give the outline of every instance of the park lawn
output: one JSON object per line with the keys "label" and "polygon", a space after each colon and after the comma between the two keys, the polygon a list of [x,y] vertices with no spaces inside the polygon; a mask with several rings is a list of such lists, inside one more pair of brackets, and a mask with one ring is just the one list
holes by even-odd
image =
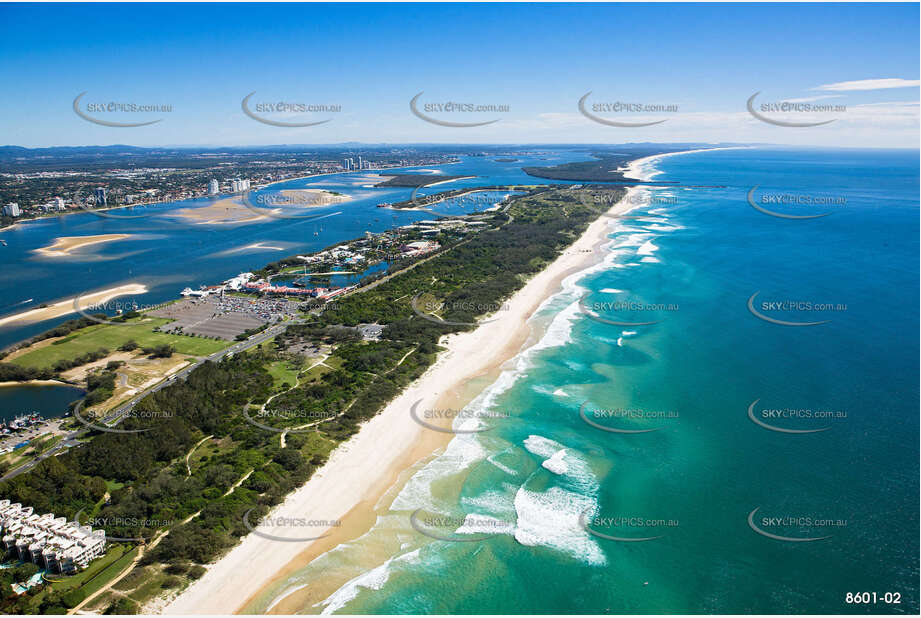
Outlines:
{"label": "park lawn", "polygon": [[[31,599],[32,606],[36,608],[40,605],[48,590],[52,590],[58,593],[63,593],[81,587],[106,575],[106,571],[113,566],[121,565],[116,574],[122,569],[127,562],[121,563],[125,556],[130,556],[129,562],[137,551],[137,548],[125,554],[125,547],[120,544],[113,544],[105,555],[91,562],[87,568],[70,577],[63,577],[59,580],[51,582],[46,588]],[[113,575],[108,575],[106,579],[100,583],[99,587],[105,584]]]}
{"label": "park lawn", "polygon": [[278,389],[283,383],[287,382],[289,386],[295,386],[300,369],[292,366],[287,360],[281,360],[270,363],[266,369],[273,378],[273,386]]}
{"label": "park lawn", "polygon": [[198,356],[204,356],[218,351],[228,346],[230,342],[152,331],[156,327],[167,323],[171,320],[159,318],[143,318],[136,321],[129,321],[122,325],[95,325],[85,328],[53,345],[48,345],[27,351],[10,361],[21,366],[37,368],[51,368],[58,360],[74,358],[83,354],[103,348],[113,352],[126,342],[133,340],[141,347],[153,347],[166,344],[172,346],[177,353]]}
{"label": "park lawn", "polygon": [[127,567],[139,552],[140,547],[135,547],[127,552],[115,561],[110,563],[107,567],[96,576],[90,579],[86,580],[81,589],[84,599],[88,597],[103,587],[107,584]]}
{"label": "park lawn", "polygon": [[339,369],[343,366],[344,362],[342,358],[335,356],[330,356],[324,360],[323,363],[335,369]]}
{"label": "park lawn", "polygon": [[91,562],[87,568],[70,577],[66,577],[51,584],[51,588],[57,592],[65,592],[83,586],[101,574],[114,564],[118,563],[126,555],[125,546],[118,544],[113,544],[103,557],[97,559]]}
{"label": "park lawn", "polygon": [[301,377],[301,383],[305,383],[316,380],[325,374],[333,370],[341,368],[344,362],[341,358],[334,356],[328,356],[321,364],[317,364],[318,359],[309,359],[306,366],[311,368],[304,372]]}

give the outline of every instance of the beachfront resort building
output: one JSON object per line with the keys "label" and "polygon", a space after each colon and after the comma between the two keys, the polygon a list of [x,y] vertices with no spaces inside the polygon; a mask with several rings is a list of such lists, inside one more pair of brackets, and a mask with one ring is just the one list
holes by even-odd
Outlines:
{"label": "beachfront resort building", "polygon": [[0,500],[0,531],[3,547],[9,556],[24,561],[30,561],[51,572],[71,574],[87,566],[89,562],[105,553],[106,538],[104,530],[94,530],[50,513],[42,515],[35,514],[32,507],[25,507],[18,503],[12,503],[8,500]]}
{"label": "beachfront resort building", "polygon": [[220,191],[220,187],[219,182],[215,179],[210,179],[208,191],[209,195],[217,195]]}
{"label": "beachfront resort building", "polygon": [[250,179],[233,179],[231,182],[231,191],[235,193],[247,191],[250,189]]}
{"label": "beachfront resort building", "polygon": [[94,193],[95,201],[96,206],[103,206],[107,205],[107,191],[105,187],[100,187],[95,189]]}
{"label": "beachfront resort building", "polygon": [[440,248],[440,243],[433,241],[416,241],[405,244],[401,248],[402,252],[404,256],[418,256],[430,253]]}
{"label": "beachfront resort building", "polygon": [[21,210],[18,203],[9,203],[3,207],[3,215],[11,217],[17,217],[21,215]]}

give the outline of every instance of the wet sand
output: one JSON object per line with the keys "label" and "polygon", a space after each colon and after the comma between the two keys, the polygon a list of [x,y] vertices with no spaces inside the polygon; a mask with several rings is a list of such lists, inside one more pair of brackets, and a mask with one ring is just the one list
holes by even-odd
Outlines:
{"label": "wet sand", "polygon": [[72,313],[78,313],[73,302],[78,298],[80,307],[103,304],[117,297],[133,294],[145,294],[149,289],[142,284],[132,283],[92,293],[82,294],[78,297],[70,298],[49,305],[0,318],[0,326],[12,323],[32,323],[47,320]]}
{"label": "wet sand", "polygon": [[[412,419],[409,412],[414,403],[425,409],[460,408],[476,395],[467,385],[473,380],[485,387],[489,382],[478,378],[497,376],[501,365],[520,351],[532,333],[528,320],[544,300],[559,291],[563,278],[598,261],[597,249],[607,239],[609,219],[602,217],[593,222],[582,236],[543,271],[535,276],[494,315],[494,321],[483,323],[475,330],[445,337],[445,348],[434,365],[356,433],[332,453],[328,462],[303,486],[290,494],[270,515],[275,519],[341,520],[340,526],[311,529],[312,536],[330,535],[309,543],[279,542],[251,533],[163,610],[168,614],[227,614],[242,611],[284,577],[339,544],[354,539],[370,529],[376,519],[375,504],[397,483],[408,479],[407,470],[448,443],[452,435],[426,429]],[[298,593],[276,602],[272,613],[292,612],[302,607]],[[286,531],[282,525],[260,530],[267,534],[296,538],[304,534],[295,527]],[[623,199],[610,212],[629,209],[629,202]]]}
{"label": "wet sand", "polygon": [[45,247],[34,250],[34,252],[47,257],[65,257],[70,255],[74,251],[81,248],[128,238],[132,236],[131,234],[104,234],[102,235],[76,236],[70,237],[59,237],[55,239],[54,243]]}

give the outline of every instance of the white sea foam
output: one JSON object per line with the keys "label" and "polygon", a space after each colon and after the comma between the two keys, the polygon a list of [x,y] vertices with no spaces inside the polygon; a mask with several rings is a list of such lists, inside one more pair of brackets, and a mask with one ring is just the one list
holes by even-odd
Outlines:
{"label": "white sea foam", "polygon": [[615,288],[604,288],[599,291],[602,293],[612,293],[610,294],[624,293],[624,290]]}
{"label": "white sea foam", "polygon": [[561,388],[557,388],[552,394],[556,396],[561,396],[568,397],[569,395]]}
{"label": "white sea foam", "polygon": [[674,225],[656,224],[652,224],[647,227],[651,230],[664,232],[668,232],[683,229],[685,229],[681,226]]}
{"label": "white sea foam", "polygon": [[499,489],[484,491],[476,495],[461,496],[460,503],[464,510],[486,513],[508,522],[515,516],[514,497],[519,485],[503,482]]}
{"label": "white sea foam", "polygon": [[390,577],[391,571],[391,565],[398,563],[410,563],[418,560],[419,548],[409,553],[391,558],[381,565],[349,581],[322,602],[318,603],[313,607],[324,606],[321,615],[332,614],[341,609],[348,603],[356,598],[361,588],[372,590],[380,590]]}
{"label": "white sea foam", "polygon": [[618,238],[612,246],[613,249],[617,249],[627,247],[641,246],[646,243],[649,237],[653,236],[652,232],[645,231],[634,233]]}
{"label": "white sea foam", "polygon": [[559,451],[564,449],[563,445],[555,441],[539,435],[532,434],[524,440],[524,446],[530,452],[540,457],[549,458]]}
{"label": "white sea foam", "polygon": [[643,263],[659,263],[662,261],[658,258],[650,256],[646,256],[641,259],[642,264]]}
{"label": "white sea foam", "polygon": [[596,543],[580,525],[579,516],[588,509],[592,513],[597,506],[598,483],[586,462],[578,452],[544,436],[533,434],[523,441],[525,448],[533,454],[545,459],[541,466],[558,475],[563,486],[553,486],[542,492],[536,492],[522,487],[517,491],[514,501],[517,518],[515,537],[518,542],[527,545],[541,545],[551,547],[590,564],[602,565],[606,563],[605,557]]}
{"label": "white sea foam", "polygon": [[659,247],[657,246],[650,240],[645,242],[637,251],[637,255],[651,255],[657,251]]}
{"label": "white sea foam", "polygon": [[517,517],[514,539],[523,545],[532,546],[546,546],[569,555],[588,564],[602,566],[606,564],[606,557],[599,546],[580,524],[579,517],[586,510],[593,512],[597,505],[594,498],[553,486],[542,493],[520,488],[515,497],[515,506]]}
{"label": "white sea foam", "polygon": [[391,509],[396,510],[412,510],[422,507],[435,507],[431,489],[432,482],[442,477],[455,474],[468,468],[473,463],[483,459],[488,455],[475,434],[458,434],[448,445],[444,453],[431,461],[413,475],[394,500]]}
{"label": "white sea foam", "polygon": [[466,514],[463,525],[454,532],[457,534],[512,534],[515,529],[515,525],[509,522],[496,518],[484,515],[476,514]]}
{"label": "white sea foam", "polygon": [[265,610],[264,613],[269,613],[276,605],[282,601],[288,596],[293,593],[308,586],[310,584],[298,584],[285,589],[275,597],[275,598]]}
{"label": "white sea foam", "polygon": [[562,475],[568,473],[568,465],[565,457],[566,453],[566,449],[562,449],[546,460],[542,462],[541,466],[555,474]]}

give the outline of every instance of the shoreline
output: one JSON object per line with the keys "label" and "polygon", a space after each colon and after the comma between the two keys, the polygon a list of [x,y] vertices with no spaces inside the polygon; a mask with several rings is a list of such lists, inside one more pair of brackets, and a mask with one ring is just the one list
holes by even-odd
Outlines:
{"label": "shoreline", "polygon": [[461,176],[463,177],[454,178],[424,185],[419,188],[431,187],[452,182],[470,179],[478,177],[476,176]]}
{"label": "shoreline", "polygon": [[92,246],[126,239],[132,237],[134,234],[118,233],[81,236],[66,236],[56,237],[53,243],[44,247],[34,249],[33,252],[46,257],[68,257],[73,252],[79,249]]}
{"label": "shoreline", "polygon": [[[137,283],[130,283],[116,287],[74,297],[53,303],[49,303],[47,306],[29,310],[0,318],[0,327],[13,322],[35,323],[78,312],[74,305],[78,297],[84,306],[102,304],[120,296],[131,294],[144,294],[149,290],[145,285]],[[12,345],[18,345],[23,342],[19,342]]]}
{"label": "shoreline", "polygon": [[680,155],[704,152],[741,149],[747,149],[756,148],[753,146],[730,146],[726,147],[718,147],[697,149],[657,154],[644,157],[630,161],[628,165],[618,170],[623,172],[624,179],[642,181],[647,182],[662,171],[656,171],[651,174],[645,174],[641,171],[643,165],[665,158]]}
{"label": "shoreline", "polygon": [[37,386],[46,385],[75,386],[74,384],[54,379],[33,379],[35,380],[19,381],[12,381],[0,382],[0,388],[14,386],[33,385]]}
{"label": "shoreline", "polygon": [[[207,567],[207,572],[161,610],[168,614],[226,614],[240,612],[287,574],[302,567],[321,554],[366,532],[376,520],[375,505],[411,468],[449,442],[454,434],[429,431],[411,419],[408,411],[416,403],[433,409],[464,406],[475,396],[466,385],[472,379],[497,374],[504,363],[518,354],[531,336],[532,326],[528,321],[547,298],[559,292],[563,279],[598,262],[598,248],[607,240],[610,220],[601,216],[591,223],[578,239],[513,295],[493,321],[483,323],[473,331],[451,335],[442,340],[446,348],[432,366],[346,442],[335,449],[326,464],[271,512],[272,519],[297,518],[341,521],[341,527],[312,529],[312,534],[332,534],[309,544],[277,542],[251,533],[219,560]],[[630,189],[609,212],[616,213],[633,208],[628,198],[635,189]],[[276,599],[272,610],[281,610],[285,599]],[[298,530],[291,529],[287,536],[298,537]],[[276,525],[271,532],[286,536]]]}
{"label": "shoreline", "polygon": [[[162,200],[119,205],[88,209],[82,208],[73,208],[68,210],[50,213],[42,213],[37,216],[18,218],[8,225],[0,227],[0,232],[11,230],[21,223],[51,219],[75,214],[101,212],[141,206],[148,206],[172,203],[176,204],[206,198],[223,197],[232,197],[241,193],[221,193],[216,196],[204,195],[181,198],[177,200]],[[316,174],[311,174],[279,180],[256,186],[255,190],[263,189],[272,185],[304,179],[363,171],[377,172],[382,170],[399,169],[410,169],[422,167],[426,165],[417,165],[415,166],[399,166],[379,168],[364,170],[346,170]],[[432,164],[434,165],[448,165],[461,162],[459,160],[446,163]]]}
{"label": "shoreline", "polygon": [[[484,192],[497,191],[501,189],[502,188],[474,188],[463,193],[444,197],[436,201],[431,202],[427,202],[425,206],[399,207],[393,205],[387,206],[378,206],[379,208],[400,211],[410,211],[427,212],[430,207],[451,199],[461,198],[471,194]],[[428,186],[435,186],[433,185],[425,185]]]}

